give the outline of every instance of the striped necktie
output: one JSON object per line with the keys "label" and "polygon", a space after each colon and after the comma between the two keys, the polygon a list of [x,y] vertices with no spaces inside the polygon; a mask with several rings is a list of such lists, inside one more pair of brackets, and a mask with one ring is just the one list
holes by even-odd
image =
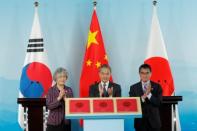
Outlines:
{"label": "striped necktie", "polygon": [[143,87],[144,94],[146,92],[147,88],[147,83],[145,83]]}
{"label": "striped necktie", "polygon": [[104,96],[105,98],[107,95],[106,84],[106,83],[103,84]]}

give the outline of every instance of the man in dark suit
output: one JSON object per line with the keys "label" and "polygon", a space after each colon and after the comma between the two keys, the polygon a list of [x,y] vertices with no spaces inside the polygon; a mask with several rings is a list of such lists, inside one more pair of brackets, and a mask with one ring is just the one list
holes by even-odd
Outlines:
{"label": "man in dark suit", "polygon": [[111,69],[109,65],[103,64],[105,65],[102,65],[99,69],[99,76],[101,81],[99,82],[97,82],[90,86],[89,91],[89,97],[121,97],[121,89],[120,85],[116,84],[117,83],[110,82],[111,73]]}
{"label": "man in dark suit", "polygon": [[147,64],[142,64],[139,69],[139,73],[141,81],[135,84],[130,87],[130,91],[129,93],[130,97],[140,97],[141,101],[142,111],[142,118],[135,118],[134,122],[134,126],[136,130],[137,131],[160,131],[161,125],[159,110],[159,107],[162,101],[162,89],[160,85],[152,81],[150,81],[151,73],[151,67]]}

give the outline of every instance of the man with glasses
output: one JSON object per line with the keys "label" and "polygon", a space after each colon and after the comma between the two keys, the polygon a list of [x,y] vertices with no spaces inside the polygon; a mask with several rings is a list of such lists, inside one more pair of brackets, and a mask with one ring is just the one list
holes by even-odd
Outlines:
{"label": "man with glasses", "polygon": [[159,110],[159,107],[161,103],[162,99],[162,89],[160,85],[150,80],[151,74],[151,67],[147,64],[142,64],[139,68],[139,70],[140,82],[137,83],[131,86],[130,89],[129,93],[130,97],[140,97],[141,101],[142,111],[142,118],[135,118],[134,122],[134,126],[136,130],[137,131],[160,131],[161,125]]}

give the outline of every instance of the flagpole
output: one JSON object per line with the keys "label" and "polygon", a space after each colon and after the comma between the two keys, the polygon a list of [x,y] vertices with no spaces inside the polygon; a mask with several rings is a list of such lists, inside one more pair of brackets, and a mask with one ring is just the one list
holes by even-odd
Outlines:
{"label": "flagpole", "polygon": [[39,4],[39,2],[37,1],[34,2],[35,12],[37,12]]}
{"label": "flagpole", "polygon": [[[172,131],[176,131],[177,129],[177,118],[176,114],[177,116],[176,112],[177,108],[176,110],[176,105],[173,104],[172,107],[172,124],[171,122],[172,126]],[[153,0],[153,6],[156,7],[158,2],[157,0]],[[173,95],[175,96],[175,92]]]}

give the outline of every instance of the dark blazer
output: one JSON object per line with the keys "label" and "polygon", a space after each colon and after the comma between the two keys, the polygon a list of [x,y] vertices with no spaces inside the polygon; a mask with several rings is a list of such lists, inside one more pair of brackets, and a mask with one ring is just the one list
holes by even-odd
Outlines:
{"label": "dark blazer", "polygon": [[[121,86],[120,85],[115,83],[109,82],[108,88],[112,88],[113,86],[113,92],[112,97],[121,97]],[[100,97],[99,92],[99,83],[101,82],[97,83],[96,83],[90,86],[89,91],[89,97]],[[109,97],[109,95],[105,96],[108,97]]]}
{"label": "dark blazer", "polygon": [[[159,107],[162,101],[162,89],[160,85],[152,81],[151,80],[151,84],[152,90],[151,91],[152,95],[149,101],[148,97],[147,99],[146,97],[145,102],[142,102],[141,100],[142,112],[142,118],[141,120],[145,119],[148,120],[152,128],[160,128],[161,126],[160,116],[159,111]],[[143,94],[142,84],[143,83],[139,82],[130,87],[130,91],[129,93],[130,97],[141,97],[144,93]],[[135,128],[140,126],[140,121],[139,117],[138,119],[136,118],[134,122],[134,124]]]}

